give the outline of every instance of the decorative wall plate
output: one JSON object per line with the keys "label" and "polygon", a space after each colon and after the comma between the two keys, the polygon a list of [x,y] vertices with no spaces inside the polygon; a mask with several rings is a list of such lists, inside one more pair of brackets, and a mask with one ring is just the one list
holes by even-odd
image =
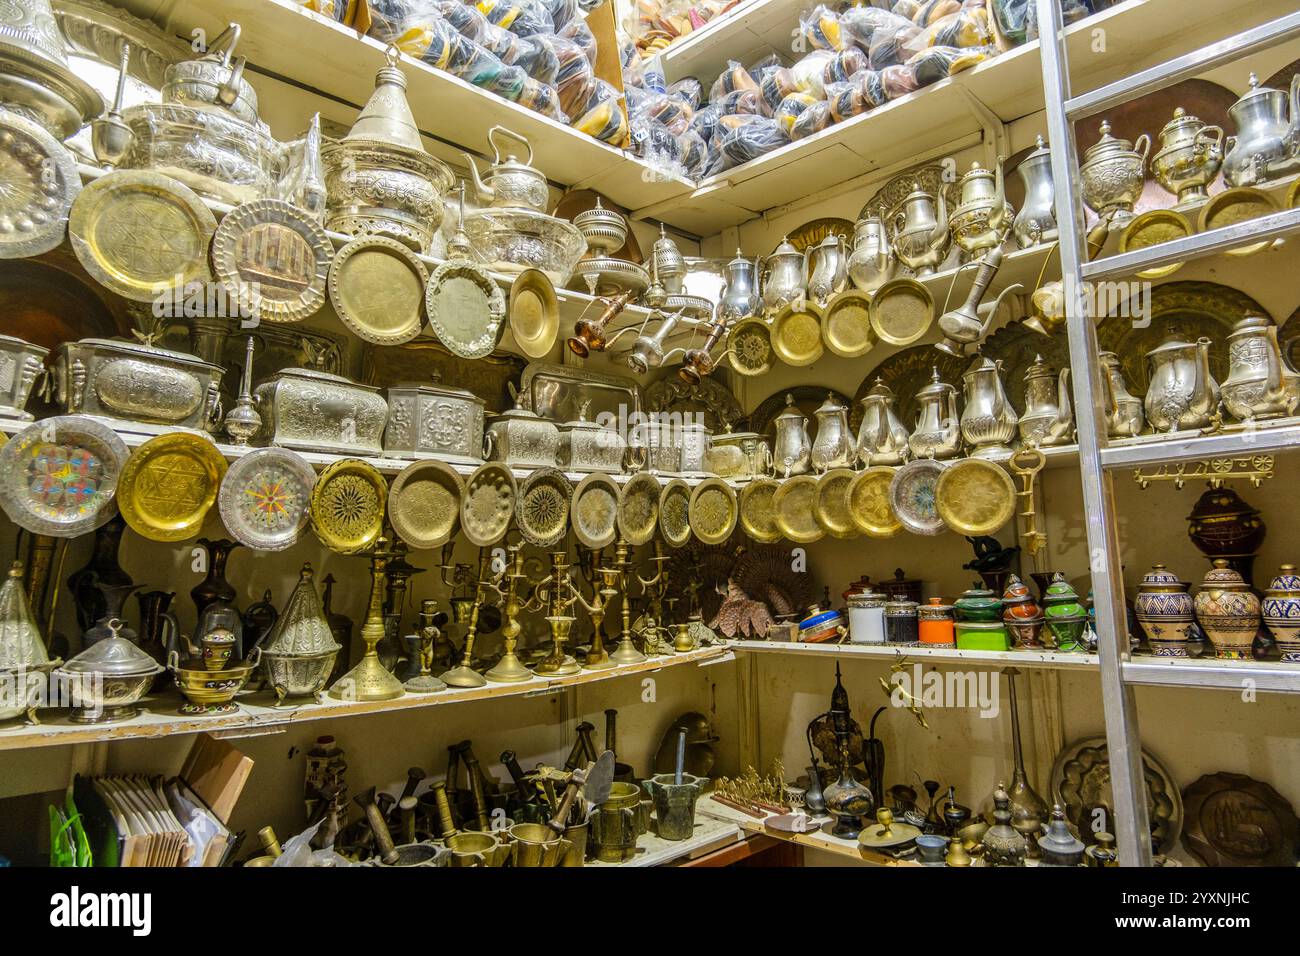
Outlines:
{"label": "decorative wall plate", "polygon": [[746,484],[739,493],[739,519],[742,530],[752,539],[760,543],[775,543],[781,539],[781,532],[776,522],[773,498],[781,483],[772,478],[759,477]]}
{"label": "decorative wall plate", "polygon": [[198,534],[211,507],[216,501],[220,486],[227,469],[226,460],[209,438],[188,432],[173,432],[150,439],[135,449],[123,470],[119,483],[118,502],[123,518],[136,533],[148,539],[161,542],[183,541]]}
{"label": "decorative wall plate", "polygon": [[824,530],[835,538],[848,538],[856,536],[857,529],[848,505],[848,490],[856,474],[849,468],[836,468],[826,472],[818,478],[814,507],[815,519]]}
{"label": "decorative wall plate", "polygon": [[568,531],[570,509],[574,488],[562,472],[554,468],[542,468],[533,471],[520,485],[516,507],[517,524],[525,540],[538,548],[552,548],[563,540]]}
{"label": "decorative wall plate", "polygon": [[[1186,216],[1172,209],[1154,209],[1140,214],[1129,222],[1121,234],[1119,242],[1120,253],[1146,248],[1192,235],[1195,229]],[[1165,277],[1172,274],[1182,267],[1182,261],[1137,272],[1139,278],[1152,279]]]}
{"label": "decorative wall plate", "polygon": [[549,355],[556,341],[559,325],[559,306],[554,286],[547,274],[537,269],[526,269],[514,279],[509,293],[508,313],[511,332],[515,342],[523,353],[533,359],[541,359]]}
{"label": "decorative wall plate", "polygon": [[821,329],[822,309],[810,300],[802,303],[791,303],[777,313],[771,329],[771,343],[773,351],[786,364],[798,367],[808,366],[816,362],[824,352]]}
{"label": "decorative wall plate", "polygon": [[598,472],[587,475],[575,488],[570,512],[572,525],[575,535],[584,546],[594,549],[606,547],[614,542],[618,533],[617,521],[620,488],[608,475]]}
{"label": "decorative wall plate", "polygon": [[734,532],[738,519],[737,499],[734,491],[722,478],[708,478],[696,486],[691,496],[689,508],[689,521],[693,533],[704,545],[719,545],[726,541]]}
{"label": "decorative wall plate", "polygon": [[1241,774],[1222,772],[1200,777],[1183,792],[1186,820],[1182,836],[1182,846],[1206,866],[1265,866],[1294,867],[1296,863],[1296,840],[1300,824],[1290,803],[1268,784]]}
{"label": "decorative wall plate", "polygon": [[1296,208],[1300,207],[1300,178],[1298,178],[1288,190],[1285,203],[1287,208]]}
{"label": "decorative wall plate", "polygon": [[83,415],[55,416],[31,424],[0,447],[0,505],[13,522],[30,533],[72,538],[98,528],[118,513],[115,498],[119,477],[128,457],[128,449],[113,430],[98,420]]}
{"label": "decorative wall plate", "polygon": [[427,285],[425,299],[430,326],[441,342],[455,354],[468,359],[485,357],[495,349],[504,331],[505,299],[501,289],[486,271],[466,260],[450,260],[434,270]]}
{"label": "decorative wall plate", "polygon": [[848,358],[856,358],[868,352],[876,343],[876,334],[870,322],[871,295],[854,289],[849,289],[836,294],[825,307],[821,323],[821,333],[826,346],[833,354]]}
{"label": "decorative wall plate", "polygon": [[751,318],[742,321],[733,327],[729,334],[728,341],[731,352],[731,366],[737,373],[749,377],[763,375],[772,368],[774,355],[771,338],[771,330],[766,321],[760,318]]}
{"label": "decorative wall plate", "polygon": [[384,477],[368,462],[355,458],[345,458],[328,465],[320,474],[312,490],[310,513],[312,527],[319,541],[332,551],[342,554],[355,554],[369,549],[379,537],[383,529],[388,489]]}
{"label": "decorative wall plate", "polygon": [[890,496],[890,489],[896,468],[888,466],[873,466],[855,475],[846,490],[846,503],[850,517],[856,527],[862,534],[875,538],[888,538],[896,534],[903,527],[893,509]]}
{"label": "decorative wall plate", "polygon": [[287,323],[300,321],[315,313],[325,301],[328,275],[334,254],[332,243],[322,227],[301,209],[282,199],[262,199],[241,204],[225,215],[213,236],[211,257],[216,277],[232,300],[239,303],[246,313],[266,321]]}
{"label": "decorative wall plate", "polygon": [[161,294],[180,289],[190,282],[206,283],[211,279],[208,252],[217,224],[212,213],[194,191],[172,178],[154,172],[115,169],[86,186],[73,203],[69,216],[69,238],[79,262],[96,281],[129,300],[153,303]]}
{"label": "decorative wall plate", "polygon": [[689,510],[691,494],[691,487],[683,479],[673,479],[663,486],[659,502],[659,527],[664,540],[672,547],[676,548],[684,546],[690,541],[691,533]]}
{"label": "decorative wall plate", "polygon": [[433,459],[423,459],[408,466],[396,476],[389,488],[387,506],[389,517],[394,530],[412,549],[425,550],[440,547],[456,535],[460,523],[461,503],[465,493],[465,481],[449,464]]}
{"label": "decorative wall plate", "polygon": [[[1210,198],[1200,209],[1197,224],[1199,231],[1203,232],[1268,215],[1279,210],[1278,202],[1268,193],[1254,187],[1243,186],[1224,190]],[[1225,255],[1243,257],[1255,254],[1271,245],[1273,240],[1264,241],[1224,251]]]}
{"label": "decorative wall plate", "polygon": [[1010,475],[1001,465],[983,459],[967,458],[952,463],[943,469],[935,486],[935,507],[939,516],[949,529],[967,536],[991,535],[1005,525],[1015,514],[1017,499],[1015,485]]}
{"label": "decorative wall plate", "polygon": [[6,185],[0,196],[0,259],[23,258],[39,255],[57,247],[66,236],[69,211],[82,186],[74,156],[41,126],[9,110],[0,112],[0,180]]}
{"label": "decorative wall plate", "polygon": [[658,509],[662,490],[657,478],[647,472],[639,472],[624,483],[620,492],[617,509],[618,533],[633,546],[643,545],[652,539],[658,522]]}
{"label": "decorative wall plate", "polygon": [[893,512],[903,527],[916,534],[936,535],[946,530],[946,525],[938,513],[936,505],[936,490],[938,481],[946,467],[945,463],[931,459],[917,459],[898,468],[890,483],[890,501]]}
{"label": "decorative wall plate", "polygon": [[935,317],[935,307],[932,295],[925,285],[910,277],[900,277],[886,283],[877,290],[870,303],[870,323],[880,340],[898,347],[909,345],[921,339],[928,331]]}
{"label": "decorative wall plate", "polygon": [[272,446],[254,450],[236,459],[228,469],[219,491],[218,504],[223,522],[228,532],[243,545],[259,551],[280,551],[294,545],[309,521],[309,505],[316,478],[316,471],[302,456],[290,450]]}
{"label": "decorative wall plate", "polygon": [[803,544],[816,542],[824,536],[825,530],[816,518],[815,509],[818,479],[811,475],[801,475],[783,480],[773,497],[773,506],[776,525],[783,537],[793,542]]}
{"label": "decorative wall plate", "polygon": [[518,489],[510,468],[499,462],[487,462],[476,469],[467,480],[465,493],[461,500],[461,526],[466,537],[473,545],[480,547],[492,545],[501,540],[508,530],[515,511]]}
{"label": "decorative wall plate", "polygon": [[420,258],[404,244],[383,236],[367,236],[351,240],[338,251],[329,267],[328,278],[328,293],[331,304],[343,323],[362,340],[379,345],[399,345],[418,337],[423,325],[425,286],[428,280],[428,272]]}

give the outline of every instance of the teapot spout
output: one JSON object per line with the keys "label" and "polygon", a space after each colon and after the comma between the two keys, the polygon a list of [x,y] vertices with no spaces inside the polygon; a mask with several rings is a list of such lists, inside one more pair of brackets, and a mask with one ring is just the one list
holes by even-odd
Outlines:
{"label": "teapot spout", "polygon": [[469,153],[462,152],[469,170],[470,179],[479,203],[483,205],[491,205],[495,198],[495,190],[483,182],[481,178],[475,161]]}

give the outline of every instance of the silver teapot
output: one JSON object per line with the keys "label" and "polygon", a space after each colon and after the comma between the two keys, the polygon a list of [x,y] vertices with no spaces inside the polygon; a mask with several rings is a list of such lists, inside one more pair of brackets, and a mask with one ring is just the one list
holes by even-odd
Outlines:
{"label": "silver teapot", "polygon": [[979,356],[963,375],[965,405],[961,418],[961,431],[964,441],[972,448],[971,457],[986,458],[1010,454],[1009,442],[1016,436],[1018,417],[1007,396],[1001,379],[1002,361]]}
{"label": "silver teapot", "polygon": [[735,321],[755,314],[759,307],[758,282],[758,263],[744,258],[738,248],[736,255],[726,266],[726,280],[718,306],[718,318]]}
{"label": "silver teapot", "polygon": [[1210,338],[1202,337],[1191,343],[1178,340],[1171,328],[1168,340],[1146,354],[1150,370],[1150,382],[1144,403],[1147,419],[1155,430],[1170,432],[1203,428],[1208,424],[1220,401],[1220,388],[1211,375],[1209,364]]}
{"label": "silver teapot", "polygon": [[824,304],[831,297],[842,289],[847,278],[847,253],[844,237],[838,233],[829,234],[819,243],[807,251],[808,263],[808,279],[807,288],[808,294],[820,304]]}
{"label": "silver teapot", "polygon": [[878,377],[875,383],[862,400],[863,414],[857,438],[857,458],[864,466],[887,465],[901,465],[910,458],[909,433],[895,413],[895,395]]}
{"label": "silver teapot", "polygon": [[786,394],[786,409],[774,418],[775,438],[772,459],[774,470],[784,478],[806,473],[809,469],[812,447],[812,442],[807,430],[808,421],[794,405],[792,394]]}
{"label": "silver teapot", "polygon": [[1247,316],[1238,322],[1228,337],[1229,373],[1221,388],[1222,405],[1233,417],[1241,421],[1267,419],[1291,414],[1300,400],[1300,376],[1286,363],[1277,339],[1278,329],[1267,317]]}
{"label": "silver teapot", "polygon": [[1151,160],[1151,169],[1158,183],[1167,191],[1176,195],[1178,204],[1185,204],[1208,198],[1207,187],[1215,178],[1222,164],[1224,133],[1221,127],[1208,125],[1197,117],[1187,114],[1183,107],[1177,107],[1172,118],[1162,129],[1158,137],[1159,148]]}
{"label": "silver teapot", "polygon": [[901,208],[895,214],[892,225],[894,251],[900,261],[921,276],[931,275],[945,257],[949,240],[949,222],[943,190],[939,191],[937,212],[934,198],[924,191],[918,181],[904,200]]}
{"label": "silver teapot", "polygon": [[1280,173],[1279,166],[1300,153],[1300,74],[1293,75],[1288,92],[1260,86],[1256,75],[1251,73],[1249,79],[1250,90],[1227,110],[1238,134],[1227,139],[1227,152],[1223,164],[1224,179],[1231,186],[1257,185]]}
{"label": "silver teapot", "polygon": [[1066,366],[1057,373],[1038,355],[1025,375],[1025,410],[1019,421],[1019,430],[1022,443],[1042,447],[1064,444],[1070,440],[1073,430],[1073,420],[1068,381],[1070,369]]}
{"label": "silver teapot", "polygon": [[837,401],[829,392],[826,400],[814,413],[817,423],[817,433],[811,449],[810,463],[819,474],[831,469],[849,467],[854,459],[855,451],[848,420],[848,409]]}
{"label": "silver teapot", "polygon": [[258,102],[255,90],[244,78],[246,58],[232,56],[242,34],[239,23],[230,23],[208,46],[205,55],[198,59],[180,61],[167,67],[161,92],[163,102],[196,107],[213,107],[224,110],[250,124],[258,123]]}
{"label": "silver teapot", "polygon": [[874,292],[894,277],[897,264],[882,213],[863,216],[855,223],[853,248],[847,263],[848,277],[859,291]]}
{"label": "silver teapot", "polygon": [[[469,168],[471,179],[480,203],[495,208],[524,208],[543,213],[547,211],[549,195],[546,177],[542,171],[531,166],[534,151],[526,138],[501,126],[494,126],[488,132],[488,140],[494,152],[494,163],[484,177],[480,177],[476,161],[467,153],[462,153]],[[504,157],[497,138],[512,140],[527,149],[527,159],[521,163],[514,154],[506,153]]]}
{"label": "silver teapot", "polygon": [[1059,236],[1055,214],[1055,202],[1054,183],[1051,167],[1051,154],[1041,135],[1036,138],[1036,149],[1025,157],[1016,169],[1024,185],[1025,195],[1024,202],[1013,223],[1013,232],[1018,247],[1024,249],[1040,243],[1054,241]]}
{"label": "silver teapot", "polygon": [[986,170],[976,161],[960,181],[960,202],[951,214],[949,222],[952,238],[969,259],[978,256],[982,251],[1001,245],[1007,223],[1012,220],[1012,209],[1006,201],[1001,160],[1000,157],[993,171]]}
{"label": "silver teapot", "polygon": [[670,295],[681,295],[684,291],[684,279],[688,272],[688,267],[675,242],[667,236],[665,227],[661,222],[661,234],[652,247],[651,260],[654,272],[666,291]]}
{"label": "silver teapot", "polygon": [[1133,437],[1142,433],[1146,425],[1143,400],[1131,394],[1124,379],[1118,356],[1112,352],[1100,352],[1098,357],[1102,369],[1103,407],[1105,411],[1108,437],[1113,438]]}
{"label": "silver teapot", "polygon": [[1141,194],[1145,180],[1144,172],[1150,147],[1150,137],[1143,133],[1135,143],[1111,135],[1109,121],[1103,121],[1100,126],[1101,138],[1085,152],[1079,171],[1084,202],[1099,215],[1113,220],[1126,218],[1132,215],[1134,205]]}
{"label": "silver teapot", "polygon": [[959,453],[961,442],[960,424],[957,412],[956,389],[950,384],[941,381],[937,367],[933,367],[931,382],[916,393],[915,398],[918,404],[915,424],[908,441],[913,458],[932,458],[940,460],[951,458]]}
{"label": "silver teapot", "polygon": [[784,236],[781,243],[766,259],[763,284],[762,301],[764,308],[773,313],[804,296],[806,284],[805,280],[807,257],[792,245]]}

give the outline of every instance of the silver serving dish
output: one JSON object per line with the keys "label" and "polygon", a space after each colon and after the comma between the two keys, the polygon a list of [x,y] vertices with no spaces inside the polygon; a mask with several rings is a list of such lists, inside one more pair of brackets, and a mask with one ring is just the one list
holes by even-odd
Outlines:
{"label": "silver serving dish", "polygon": [[587,250],[587,243],[577,228],[568,221],[533,210],[516,208],[489,208],[466,213],[464,228],[477,259],[491,271],[513,276],[529,269],[540,269],[555,285],[562,286],[572,274],[575,266]]}
{"label": "silver serving dish", "polygon": [[594,256],[608,256],[623,247],[627,240],[628,226],[626,218],[614,210],[608,210],[604,208],[598,195],[595,207],[573,216],[573,224],[583,238]]}
{"label": "silver serving dish", "polygon": [[129,454],[119,435],[101,421],[85,416],[58,416],[33,423],[0,448],[0,506],[14,523],[34,534],[72,538],[100,527],[117,513],[115,498],[118,478]]}
{"label": "silver serving dish", "polygon": [[483,400],[469,391],[439,385],[436,374],[433,384],[404,383],[387,388],[389,415],[384,435],[384,453],[390,456],[401,458],[436,457],[443,460],[477,465],[482,462],[485,409]]}
{"label": "silver serving dish", "polygon": [[162,349],[147,344],[105,339],[87,339],[60,345],[55,352],[53,370],[56,402],[68,413],[111,417],[119,427],[129,431],[138,422],[202,430],[216,427],[221,419],[219,388],[225,370],[189,354]]}
{"label": "silver serving dish", "polygon": [[586,419],[587,406],[584,406],[576,420],[570,421],[559,426],[560,436],[558,454],[559,467],[570,472],[600,472],[614,474],[621,473],[625,449],[625,441],[616,429]]}
{"label": "silver serving dish", "polygon": [[30,421],[33,416],[25,411],[25,405],[36,382],[44,368],[44,360],[49,350],[12,336],[0,335],[0,417],[25,421]]}
{"label": "silver serving dish", "polygon": [[255,399],[263,424],[260,438],[278,446],[300,450],[376,457],[381,454],[384,429],[388,418],[388,406],[378,388],[355,383],[345,377],[312,369],[294,368],[283,370],[255,388]]}
{"label": "silver serving dish", "polygon": [[649,284],[649,275],[643,267],[625,260],[607,257],[581,259],[574,268],[572,277],[568,280],[568,287],[599,296],[613,296],[625,291],[638,296],[646,290]]}
{"label": "silver serving dish", "polygon": [[63,686],[72,706],[71,720],[80,723],[101,723],[129,719],[139,713],[138,702],[148,691],[154,679],[164,668],[135,644],[119,635],[115,627],[113,635],[96,642],[66,662],[55,674]]}
{"label": "silver serving dish", "polygon": [[316,472],[310,464],[298,454],[285,448],[268,447],[254,450],[236,459],[229,467],[220,487],[218,501],[221,516],[226,529],[240,543],[257,551],[281,551],[296,543],[309,520],[310,497],[316,478]]}
{"label": "silver serving dish", "polygon": [[[586,417],[592,421],[600,421],[603,416],[612,416],[614,420],[625,423],[630,415],[644,407],[642,391],[635,379],[626,376],[594,371],[586,367],[572,367],[546,362],[531,362],[525,367],[520,380],[520,392],[538,415],[557,423],[577,420],[586,406]],[[627,428],[621,425],[621,431],[626,434]]]}

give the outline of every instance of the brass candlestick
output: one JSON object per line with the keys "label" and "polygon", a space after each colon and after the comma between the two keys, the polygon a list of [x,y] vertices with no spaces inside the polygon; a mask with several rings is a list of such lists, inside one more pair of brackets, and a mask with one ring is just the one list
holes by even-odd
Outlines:
{"label": "brass candlestick", "polygon": [[552,642],[552,651],[547,657],[533,668],[538,675],[561,676],[579,673],[582,667],[573,656],[565,653],[565,645],[571,634],[574,617],[568,612],[579,596],[571,581],[571,574],[566,552],[551,552],[551,577],[538,584],[534,592],[534,599],[545,602],[549,612],[546,618],[551,630]]}
{"label": "brass candlestick", "polygon": [[531,679],[533,675],[515,653],[522,627],[517,618],[525,603],[520,597],[518,591],[519,582],[528,579],[523,569],[522,542],[508,545],[509,563],[502,606],[505,622],[502,627],[504,649],[502,657],[484,676],[490,681],[501,682],[519,682]]}
{"label": "brass candlestick", "polygon": [[610,656],[610,660],[616,665],[642,663],[648,658],[635,647],[631,625],[631,617],[629,580],[632,573],[632,566],[630,558],[631,548],[626,540],[620,537],[616,543],[616,559],[614,564],[619,576],[619,589],[621,593],[621,629],[619,643],[615,650]]}
{"label": "brass candlestick", "polygon": [[379,658],[377,648],[385,633],[383,603],[388,562],[395,556],[386,537],[381,536],[376,542],[371,554],[370,568],[372,584],[366,619],[361,630],[364,652],[360,662],[330,687],[330,696],[340,699],[359,701],[377,701],[394,699],[403,695],[404,689],[400,681],[384,667]]}
{"label": "brass candlestick", "polygon": [[441,635],[441,630],[434,622],[437,606],[437,600],[427,599],[422,602],[419,616],[420,624],[420,674],[406,681],[404,686],[407,691],[422,693],[430,693],[446,690],[447,685],[438,678],[433,676],[431,671],[434,657],[434,648]]}
{"label": "brass candlestick", "polygon": [[485,599],[485,590],[492,585],[489,578],[491,556],[489,548],[480,548],[479,571],[473,601],[470,607],[465,640],[462,652],[461,664],[441,674],[441,681],[452,687],[484,687],[488,681],[471,667],[473,649],[480,611]]}
{"label": "brass candlestick", "polygon": [[655,553],[651,560],[656,564],[656,573],[649,579],[637,575],[643,596],[647,598],[649,608],[639,632],[642,642],[642,650],[647,655],[653,656],[671,653],[671,647],[665,638],[663,606],[667,585],[667,576],[664,569],[670,558],[664,551],[662,542],[656,538],[654,545]]}
{"label": "brass candlestick", "polygon": [[606,610],[612,598],[618,594],[619,573],[617,569],[601,568],[598,573],[601,579],[601,586],[594,590],[592,599],[589,603],[575,587],[574,592],[576,599],[589,614],[594,629],[591,645],[585,659],[585,665],[588,669],[597,670],[609,669],[615,666],[610,654],[605,648],[603,638],[603,626]]}
{"label": "brass candlestick", "polygon": [[555,676],[563,676],[579,673],[582,669],[574,657],[565,653],[565,645],[570,635],[575,618],[570,615],[548,615],[546,619],[551,629],[554,649],[550,655],[536,666],[535,671],[538,675]]}

